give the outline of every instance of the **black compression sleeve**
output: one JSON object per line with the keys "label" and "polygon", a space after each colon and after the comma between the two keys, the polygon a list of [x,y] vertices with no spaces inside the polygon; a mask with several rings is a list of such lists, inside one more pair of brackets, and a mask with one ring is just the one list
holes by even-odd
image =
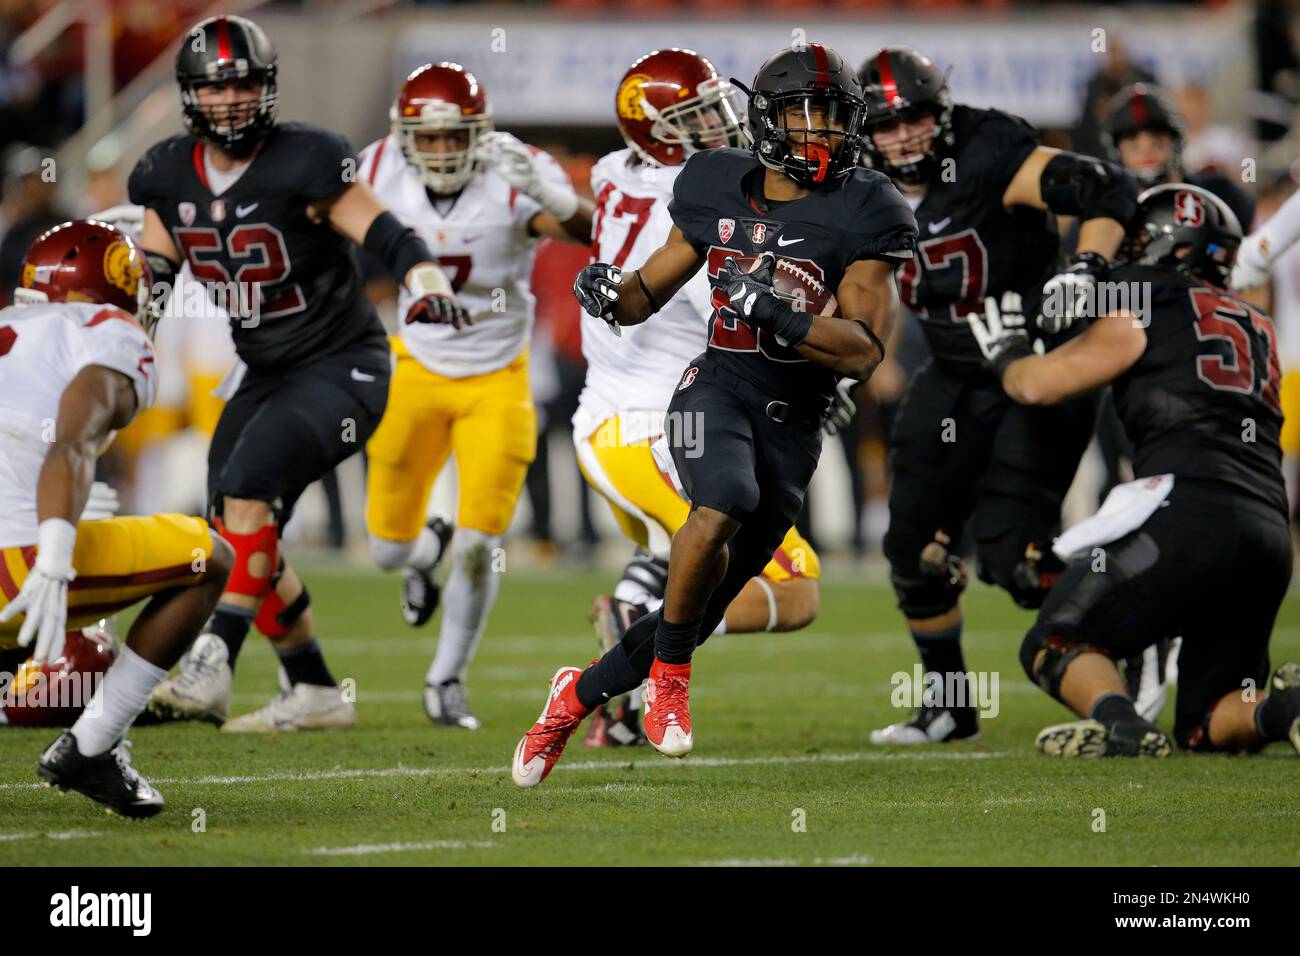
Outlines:
{"label": "black compression sleeve", "polygon": [[1126,226],[1136,210],[1137,187],[1134,177],[1123,168],[1096,158],[1068,152],[1063,152],[1053,157],[1045,166],[1040,178],[1040,192],[1044,202],[1054,214],[1078,216],[1085,221],[1097,218],[1110,218]]}
{"label": "black compression sleeve", "polygon": [[180,264],[161,254],[146,251],[145,256],[151,275],[151,296],[157,304],[160,312],[167,302],[175,286],[176,277],[180,270]]}
{"label": "black compression sleeve", "polygon": [[410,269],[422,262],[433,262],[433,256],[424,241],[409,227],[405,226],[390,212],[386,211],[378,215],[367,231],[363,245],[366,251],[376,256],[399,282],[404,282]]}

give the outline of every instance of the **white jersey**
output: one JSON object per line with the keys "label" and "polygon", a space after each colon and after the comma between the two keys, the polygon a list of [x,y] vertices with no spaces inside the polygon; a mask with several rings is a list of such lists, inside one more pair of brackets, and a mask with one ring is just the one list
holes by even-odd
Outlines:
{"label": "white jersey", "polygon": [[[539,239],[528,234],[528,223],[542,208],[536,201],[520,193],[489,169],[479,172],[468,183],[444,215],[434,206],[417,171],[407,163],[397,140],[391,134],[362,150],[360,173],[388,210],[423,239],[450,281],[458,299],[470,313],[473,324],[458,330],[448,324],[402,324],[401,336],[408,349],[427,369],[448,377],[459,378],[490,373],[506,367],[524,351],[531,334],[535,300],[529,288],[533,259]],[[542,177],[565,186],[570,182],[559,164],[547,153],[536,152]],[[415,297],[403,287],[399,295],[398,316],[404,317]]]}
{"label": "white jersey", "polygon": [[9,307],[0,312],[0,548],[33,545],[38,539],[36,492],[39,475],[53,438],[62,394],[82,368],[96,364],[119,372],[131,379],[137,396],[137,412],[154,404],[158,380],[152,342],[136,320],[115,306],[81,303],[54,303]]}
{"label": "white jersey", "polygon": [[[581,313],[582,350],[588,364],[585,383],[573,421],[575,438],[586,438],[604,421],[618,414],[623,441],[631,444],[662,433],[664,416],[673,391],[688,363],[706,350],[711,293],[706,271],[702,267],[664,307],[640,325],[622,327],[622,337],[614,336],[603,320]],[[682,166],[658,167],[633,162],[630,148],[605,155],[593,168],[590,185],[597,200],[594,247],[596,259],[627,271],[637,269],[665,242],[673,225],[668,209],[675,180]]]}

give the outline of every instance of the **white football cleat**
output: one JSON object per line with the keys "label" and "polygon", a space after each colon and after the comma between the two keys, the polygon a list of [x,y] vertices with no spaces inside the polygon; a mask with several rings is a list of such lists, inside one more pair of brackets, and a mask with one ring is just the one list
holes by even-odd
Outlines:
{"label": "white football cleat", "polygon": [[223,732],[242,733],[262,733],[341,729],[351,728],[356,722],[355,706],[346,700],[340,687],[300,683],[275,698],[258,710],[229,720],[221,728]]}
{"label": "white football cleat", "polygon": [[433,723],[470,730],[480,730],[481,723],[468,707],[466,690],[460,680],[452,680],[439,685],[426,684],[423,695],[424,706],[426,714]]}
{"label": "white football cleat", "polygon": [[196,638],[190,650],[182,660],[179,672],[164,679],[153,689],[147,704],[148,710],[161,720],[200,720],[222,725],[229,712],[232,690],[232,674],[228,661],[228,649],[224,641],[214,634],[203,633]]}

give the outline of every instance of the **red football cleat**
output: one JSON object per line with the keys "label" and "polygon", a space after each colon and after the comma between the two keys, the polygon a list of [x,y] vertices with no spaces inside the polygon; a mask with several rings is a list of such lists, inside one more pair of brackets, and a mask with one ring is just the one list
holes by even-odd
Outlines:
{"label": "red football cleat", "polygon": [[655,658],[645,688],[643,702],[643,720],[645,734],[654,747],[666,756],[683,757],[693,749],[693,740],[688,698],[691,664],[667,664]]}
{"label": "red football cleat", "polygon": [[535,786],[546,778],[560,757],[570,737],[590,711],[581,704],[576,695],[576,684],[584,669],[576,667],[562,667],[553,675],[546,704],[537,721],[518,743],[512,763],[512,779],[521,787]]}

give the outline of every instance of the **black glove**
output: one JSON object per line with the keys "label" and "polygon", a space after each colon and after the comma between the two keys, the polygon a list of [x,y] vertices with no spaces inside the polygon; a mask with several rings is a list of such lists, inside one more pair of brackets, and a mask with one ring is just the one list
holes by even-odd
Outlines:
{"label": "black glove", "polygon": [[719,309],[720,314],[739,317],[775,334],[782,345],[797,346],[805,339],[812,325],[812,316],[805,311],[796,309],[777,295],[773,287],[776,256],[770,252],[763,252],[751,272],[743,272],[735,257],[728,258],[718,275],[718,282],[728,297],[730,304]]}
{"label": "black glove", "polygon": [[1074,256],[1065,270],[1052,278],[1044,285],[1039,315],[1037,321],[1038,327],[1048,334],[1056,334],[1070,327],[1076,319],[1095,318],[1097,297],[1097,282],[1104,280],[1109,270],[1109,262],[1096,252],[1083,252]]}
{"label": "black glove", "polygon": [[615,334],[621,336],[621,327],[610,317],[620,298],[619,285],[622,274],[620,268],[599,262],[586,266],[575,278],[573,289],[575,297],[584,310],[592,317],[604,319]]}
{"label": "black glove", "polygon": [[404,324],[422,323],[431,324],[451,324],[456,330],[473,324],[470,314],[460,302],[452,296],[432,293],[418,298],[407,311]]}

